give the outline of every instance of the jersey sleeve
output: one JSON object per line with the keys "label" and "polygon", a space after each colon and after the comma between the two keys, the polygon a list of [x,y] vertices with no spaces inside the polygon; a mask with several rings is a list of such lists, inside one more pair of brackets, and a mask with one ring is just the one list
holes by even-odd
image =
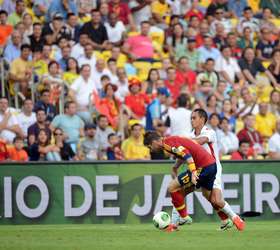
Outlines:
{"label": "jersey sleeve", "polygon": [[175,140],[173,138],[169,138],[164,140],[164,150],[173,154],[177,157],[184,160],[187,160],[192,157],[188,149],[181,145]]}
{"label": "jersey sleeve", "polygon": [[217,140],[216,132],[214,130],[206,128],[207,129],[204,129],[201,133],[199,137],[204,137],[208,138],[210,144],[211,143],[215,143]]}

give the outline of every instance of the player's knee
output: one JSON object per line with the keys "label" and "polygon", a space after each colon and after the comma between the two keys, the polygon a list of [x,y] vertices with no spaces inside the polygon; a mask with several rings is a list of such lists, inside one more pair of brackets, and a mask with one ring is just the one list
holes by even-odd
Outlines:
{"label": "player's knee", "polygon": [[221,209],[223,206],[223,200],[222,202],[219,198],[218,200],[217,197],[213,196],[210,198],[210,202],[215,209]]}

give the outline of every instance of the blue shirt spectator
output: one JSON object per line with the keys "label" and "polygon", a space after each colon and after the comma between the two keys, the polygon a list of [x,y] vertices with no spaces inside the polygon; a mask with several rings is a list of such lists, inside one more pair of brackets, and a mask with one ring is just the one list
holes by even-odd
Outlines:
{"label": "blue shirt spectator", "polygon": [[[70,13],[70,12],[75,14],[75,15],[79,14],[77,12],[77,7],[74,1],[72,0],[65,1],[59,0],[53,0],[50,5],[46,17],[46,22],[50,22],[52,18],[52,15],[56,13],[60,13],[65,21],[67,18],[67,14]],[[67,4],[62,3],[64,2],[67,2]]]}
{"label": "blue shirt spectator", "polygon": [[244,8],[247,6],[248,6],[247,0],[228,0],[228,6],[229,10],[233,11],[236,16],[238,17],[242,17]]}
{"label": "blue shirt spectator", "polygon": [[17,46],[12,43],[9,43],[6,47],[4,51],[4,58],[10,63],[15,59],[20,57],[21,52],[20,50],[20,46]]}

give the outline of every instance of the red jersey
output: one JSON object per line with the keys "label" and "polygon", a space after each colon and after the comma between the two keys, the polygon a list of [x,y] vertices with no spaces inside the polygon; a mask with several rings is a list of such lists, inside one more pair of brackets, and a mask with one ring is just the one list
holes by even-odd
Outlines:
{"label": "red jersey", "polygon": [[209,153],[203,147],[193,140],[190,139],[177,136],[171,136],[163,139],[164,146],[164,150],[172,154],[177,158],[183,159],[187,160],[188,158],[192,157],[197,168],[203,168],[215,163],[216,162],[214,157]]}

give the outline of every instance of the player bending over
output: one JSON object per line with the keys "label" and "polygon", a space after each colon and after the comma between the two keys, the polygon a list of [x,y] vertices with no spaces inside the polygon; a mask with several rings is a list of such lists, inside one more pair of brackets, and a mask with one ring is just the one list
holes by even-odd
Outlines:
{"label": "player bending over", "polygon": [[[177,136],[172,136],[164,138],[153,131],[147,131],[144,137],[144,145],[150,148],[151,151],[156,152],[162,149],[171,154],[177,159],[175,164],[172,168],[171,174],[173,178],[169,184],[168,189],[170,193],[173,204],[183,220],[186,220],[188,216],[185,201],[186,192],[184,191],[188,188],[184,186],[190,184],[190,179],[197,189],[201,187],[204,194],[215,208],[219,209],[230,217],[238,230],[243,230],[245,225],[242,219],[232,211],[228,204],[216,201],[214,194],[212,198],[211,193],[213,189],[217,171],[216,161],[213,155],[209,153],[200,145],[195,141],[190,139]],[[188,165],[188,170],[185,171],[178,176],[178,169],[186,161]]]}
{"label": "player bending over", "polygon": [[[228,207],[229,205],[223,199],[221,183],[222,169],[221,162],[220,164],[216,135],[215,131],[209,128],[205,125],[207,122],[207,114],[205,110],[201,109],[197,109],[192,112],[191,121],[193,129],[191,136],[191,138],[197,142],[204,147],[207,151],[213,155],[216,160],[217,169],[216,178],[214,182],[213,189],[211,193],[212,199],[216,200],[214,203],[220,202],[220,206],[223,206],[224,202]],[[232,221],[228,217],[226,213],[215,207],[214,208],[221,220],[221,224],[220,229],[224,231],[232,227],[233,225]],[[175,208],[173,208],[172,215],[172,222],[180,224],[180,217]],[[202,193],[206,196],[204,197],[209,200],[209,193]],[[232,212],[231,208],[229,211]]]}

